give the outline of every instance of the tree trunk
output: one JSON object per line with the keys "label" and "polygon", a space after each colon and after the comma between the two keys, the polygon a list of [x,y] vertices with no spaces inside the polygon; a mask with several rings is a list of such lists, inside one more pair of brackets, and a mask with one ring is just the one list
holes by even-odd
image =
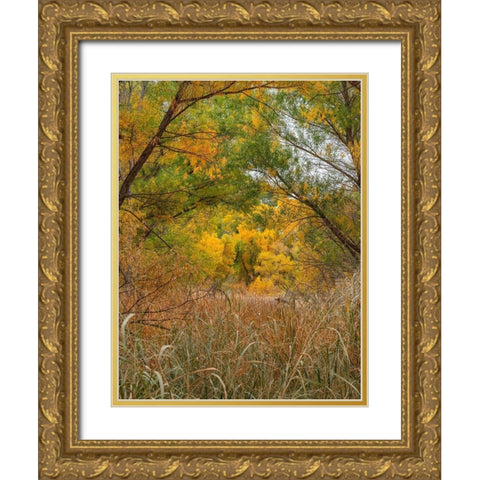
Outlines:
{"label": "tree trunk", "polygon": [[322,220],[325,225],[337,239],[349,252],[357,260],[360,256],[361,251],[360,246],[354,242],[343,233],[325,214],[319,207],[312,202],[305,198],[297,197],[299,201],[310,207]]}

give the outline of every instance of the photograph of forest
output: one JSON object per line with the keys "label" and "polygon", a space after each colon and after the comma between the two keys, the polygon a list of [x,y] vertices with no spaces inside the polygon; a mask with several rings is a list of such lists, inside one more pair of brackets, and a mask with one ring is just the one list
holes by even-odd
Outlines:
{"label": "photograph of forest", "polygon": [[117,156],[114,175],[118,178],[118,225],[114,227],[118,249],[118,395],[118,399],[193,400],[353,400],[362,398],[362,167],[365,163],[362,133],[362,81],[356,79],[328,80],[159,80],[118,80],[118,123]]}

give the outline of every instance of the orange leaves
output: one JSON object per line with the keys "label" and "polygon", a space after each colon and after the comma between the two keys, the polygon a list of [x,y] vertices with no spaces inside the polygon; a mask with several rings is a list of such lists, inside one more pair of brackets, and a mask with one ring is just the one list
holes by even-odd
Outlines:
{"label": "orange leaves", "polygon": [[165,145],[165,151],[170,152],[178,157],[184,157],[188,162],[191,168],[191,173],[198,174],[203,174],[212,179],[219,175],[221,167],[225,166],[227,161],[225,157],[218,159],[220,142],[216,131],[207,126],[203,127],[201,131],[192,131],[190,125],[190,132],[186,127],[180,126],[178,129]]}

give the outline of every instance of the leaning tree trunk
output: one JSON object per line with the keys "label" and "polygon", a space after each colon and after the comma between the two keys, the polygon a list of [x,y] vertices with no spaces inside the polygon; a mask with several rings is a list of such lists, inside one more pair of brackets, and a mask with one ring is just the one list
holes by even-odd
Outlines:
{"label": "leaning tree trunk", "polygon": [[186,85],[189,82],[182,82],[177,92],[154,135],[136,161],[122,183],[119,193],[119,207],[121,207],[124,201],[129,195],[131,186],[134,180],[151,154],[153,150],[159,143],[166,129],[173,119],[180,104],[181,97]]}

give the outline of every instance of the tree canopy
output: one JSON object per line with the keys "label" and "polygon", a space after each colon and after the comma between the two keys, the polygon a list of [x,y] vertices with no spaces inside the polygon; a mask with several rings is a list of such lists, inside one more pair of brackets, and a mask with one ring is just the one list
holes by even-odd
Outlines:
{"label": "tree canopy", "polygon": [[151,307],[167,288],[180,288],[191,293],[196,288],[243,289],[265,295],[293,291],[305,296],[325,290],[338,279],[358,270],[360,261],[361,149],[361,83],[356,81],[121,81],[119,85],[119,155],[118,170],[119,192],[120,293],[122,312],[154,312],[158,307]]}

